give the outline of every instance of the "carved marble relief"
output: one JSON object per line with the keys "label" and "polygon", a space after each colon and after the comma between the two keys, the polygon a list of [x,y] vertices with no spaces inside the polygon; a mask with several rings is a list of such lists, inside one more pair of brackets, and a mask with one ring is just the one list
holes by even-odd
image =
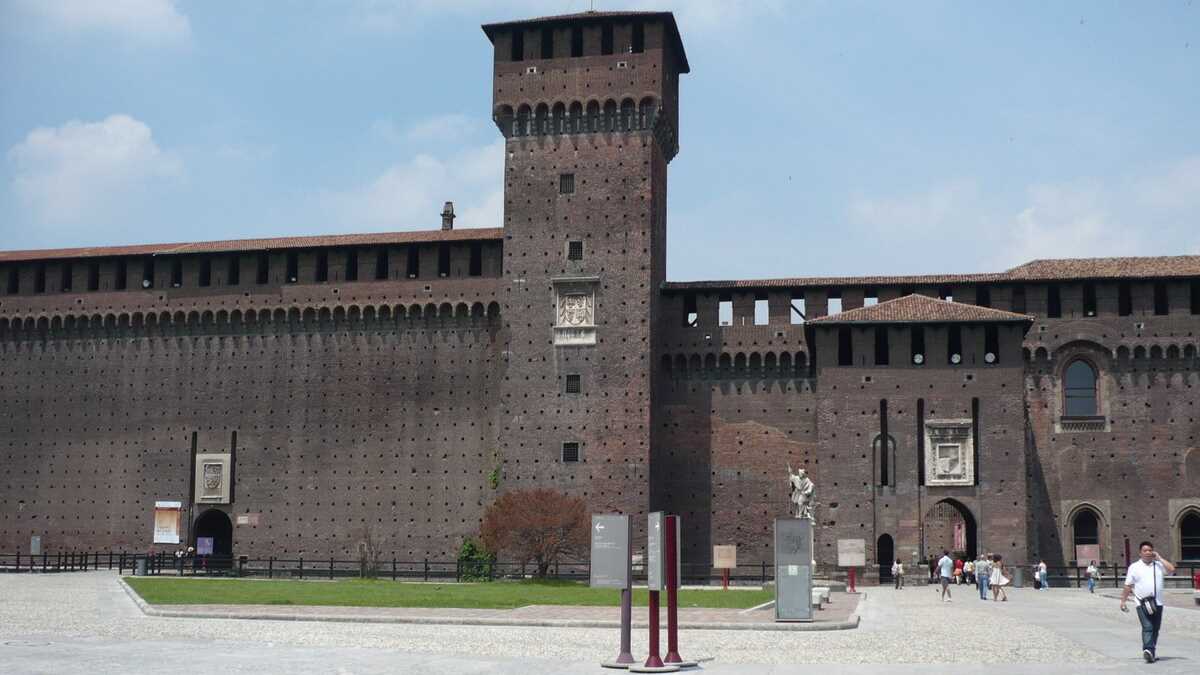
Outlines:
{"label": "carved marble relief", "polygon": [[956,419],[954,420],[926,420],[925,425],[926,446],[925,461],[925,483],[930,486],[968,486],[974,484],[974,448],[972,430],[972,423],[970,419]]}

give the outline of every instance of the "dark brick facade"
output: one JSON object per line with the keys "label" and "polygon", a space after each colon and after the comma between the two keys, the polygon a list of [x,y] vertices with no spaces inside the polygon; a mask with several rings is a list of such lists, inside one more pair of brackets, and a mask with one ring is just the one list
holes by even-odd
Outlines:
{"label": "dark brick facade", "polygon": [[[33,534],[49,549],[149,549],[154,500],[183,500],[191,524],[208,508],[192,501],[192,454],[232,453],[234,498],[218,510],[251,517],[234,526],[234,548],[247,554],[351,555],[368,533],[400,557],[451,558],[464,537],[476,534],[483,508],[503,490],[546,485],[586,497],[595,511],[665,509],[683,515],[685,561],[704,563],[715,544],[737,543],[744,563],[769,559],[772,518],[788,513],[785,466],[806,467],[817,485],[817,561],[834,562],[838,538],[864,538],[872,563],[880,545],[906,560],[955,544],[954,522],[966,524],[964,547],[1062,564],[1074,558],[1075,518],[1085,508],[1098,516],[1101,559],[1123,561],[1125,541],[1150,537],[1178,558],[1181,520],[1199,507],[1200,258],[1041,261],[996,274],[667,283],[665,262],[667,166],[678,150],[678,82],[688,68],[673,18],[660,12],[580,15],[484,27],[496,50],[493,116],[506,141],[504,229],[0,254],[0,551],[26,550]],[[1026,321],[935,315],[852,323],[815,318],[914,294],[1032,315]],[[975,448],[969,485],[929,486],[925,423],[968,419]],[[1081,358],[1099,374],[1096,415],[1066,415],[1063,372]]]}

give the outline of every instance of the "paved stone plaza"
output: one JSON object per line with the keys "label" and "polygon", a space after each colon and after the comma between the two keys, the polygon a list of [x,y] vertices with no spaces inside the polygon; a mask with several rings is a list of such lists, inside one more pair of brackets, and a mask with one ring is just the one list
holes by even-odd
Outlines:
{"label": "paved stone plaza", "polygon": [[[613,629],[408,625],[248,620],[160,618],[144,616],[108,571],[57,575],[0,575],[0,659],[5,673],[56,673],[68,670],[93,673],[161,672],[171,670],[270,673],[472,673],[601,673],[595,663],[614,655],[617,636]],[[1171,607],[1166,615],[1159,663],[1146,667],[1140,660],[1135,616],[1118,613],[1116,599],[1071,589],[1049,591],[1013,590],[1008,603],[985,603],[972,596],[970,587],[961,589],[953,603],[941,604],[930,586],[913,586],[899,593],[889,588],[869,588],[860,608],[862,623],[858,630],[800,633],[712,630],[683,632],[680,647],[685,657],[702,659],[706,673],[800,673],[804,664],[838,664],[837,672],[876,672],[885,663],[889,672],[1066,672],[1075,673],[1122,672],[1144,667],[1158,673],[1196,672],[1200,667],[1200,610]],[[634,635],[634,652],[645,656],[645,633]]]}

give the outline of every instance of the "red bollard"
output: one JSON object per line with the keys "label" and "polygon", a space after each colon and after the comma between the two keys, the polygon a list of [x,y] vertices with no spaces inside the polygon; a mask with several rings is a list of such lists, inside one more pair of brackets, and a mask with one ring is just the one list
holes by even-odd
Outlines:
{"label": "red bollard", "polygon": [[644,664],[644,668],[663,668],[664,664],[659,655],[660,651],[659,636],[660,629],[659,624],[659,592],[651,590],[649,594],[648,604],[649,622],[649,655]]}
{"label": "red bollard", "polygon": [[856,568],[852,567],[848,571],[848,584],[849,588],[848,591],[850,593],[856,593]]}
{"label": "red bollard", "polygon": [[729,578],[729,569],[725,567],[722,571],[722,578],[723,590],[728,590]]}

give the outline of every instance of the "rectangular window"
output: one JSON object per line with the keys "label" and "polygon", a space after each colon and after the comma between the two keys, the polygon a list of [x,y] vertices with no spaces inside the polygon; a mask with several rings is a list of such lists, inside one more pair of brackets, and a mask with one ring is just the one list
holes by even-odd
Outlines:
{"label": "rectangular window", "polygon": [[876,289],[872,288],[867,288],[864,292],[864,299],[863,306],[868,307],[873,306],[878,304],[878,293]]}
{"label": "rectangular window", "polygon": [[571,39],[571,57],[583,57],[583,32],[582,27],[577,26],[572,28]]}
{"label": "rectangular window", "polygon": [[614,30],[612,24],[606,24],[602,26],[601,41],[601,55],[611,55],[614,51]]}
{"label": "rectangular window", "polygon": [[296,283],[298,280],[298,252],[288,252],[286,256],[286,279],[287,283]]}
{"label": "rectangular window", "polygon": [[584,246],[582,241],[578,240],[573,240],[568,242],[567,259],[573,261],[580,261],[583,259],[584,251]]}
{"label": "rectangular window", "polygon": [[522,28],[517,28],[512,32],[511,41],[511,47],[510,56],[512,61],[516,62],[523,61],[524,57],[524,32]]}
{"label": "rectangular window", "polygon": [[67,292],[72,290],[73,274],[73,268],[72,264],[68,262],[64,262],[61,266],[61,276],[60,291]]}
{"label": "rectangular window", "polygon": [[767,298],[763,297],[756,297],[754,307],[754,325],[768,325],[770,317],[769,310],[769,302]]}
{"label": "rectangular window", "polygon": [[560,174],[559,189],[559,194],[573,194],[575,191],[575,175],[572,173],[565,173]]}
{"label": "rectangular window", "polygon": [[802,294],[791,297],[791,306],[790,321],[791,325],[800,325],[805,323],[806,319],[806,313],[805,296]]}
{"label": "rectangular window", "polygon": [[995,364],[999,362],[999,344],[998,327],[994,325],[989,325],[985,327],[985,362],[991,364]]}
{"label": "rectangular window", "polygon": [[378,250],[376,254],[374,279],[378,280],[384,280],[388,278],[389,274],[389,255],[387,249],[383,248]]}
{"label": "rectangular window", "polygon": [[212,267],[212,263],[211,258],[205,257],[200,260],[200,266],[198,278],[198,285],[202,287],[207,287],[211,285]]}
{"label": "rectangular window", "polygon": [[1165,282],[1154,282],[1153,287],[1154,315],[1165,315],[1169,314],[1169,304],[1167,286]]}
{"label": "rectangular window", "polygon": [[316,268],[314,278],[317,283],[323,283],[328,281],[328,252],[323,250],[316,253]]}
{"label": "rectangular window", "polygon": [[581,392],[581,376],[578,374],[567,374],[565,380],[565,392],[569,394],[576,394]]}
{"label": "rectangular window", "polygon": [[719,299],[718,306],[718,317],[720,326],[731,326],[733,323],[733,304],[731,298],[724,296]]}
{"label": "rectangular window", "polygon": [[450,276],[450,249],[449,244],[443,242],[438,244],[438,276],[444,278]]}
{"label": "rectangular window", "polygon": [[543,59],[550,59],[554,57],[553,41],[553,29],[549,27],[541,29],[541,40],[540,57]]}
{"label": "rectangular window", "polygon": [[925,357],[925,347],[924,330],[923,326],[912,326],[910,333],[910,340],[911,360],[916,365],[923,365]]}
{"label": "rectangular window", "polygon": [[482,275],[482,245],[479,241],[470,243],[469,276],[477,277]]}
{"label": "rectangular window", "polygon": [[258,253],[257,266],[256,283],[260,285],[268,284],[270,280],[270,261],[269,254],[265,252]]}
{"label": "rectangular window", "polygon": [[853,347],[852,332],[850,327],[840,327],[838,331],[838,362],[839,366],[853,366]]}
{"label": "rectangular window", "polygon": [[1132,290],[1129,282],[1120,282],[1118,285],[1118,312],[1119,316],[1128,316],[1132,314]]}
{"label": "rectangular window", "polygon": [[19,293],[20,287],[20,281],[19,270],[17,266],[11,266],[7,271],[7,277],[6,292],[11,295]]}
{"label": "rectangular window", "polygon": [[917,401],[916,427],[917,449],[918,485],[925,485],[925,459],[924,454],[925,448],[924,429],[925,407],[923,398]]}
{"label": "rectangular window", "polygon": [[236,286],[240,284],[240,259],[238,255],[235,254],[230,256],[227,263],[226,286]]}
{"label": "rectangular window", "polygon": [[580,444],[577,442],[564,442],[562,445],[562,462],[567,463],[580,462]]}
{"label": "rectangular window", "polygon": [[990,288],[986,286],[979,286],[976,290],[976,305],[982,307],[992,307]]}
{"label": "rectangular window", "polygon": [[1190,313],[1194,315],[1200,314],[1200,281],[1192,281],[1190,285]]}
{"label": "rectangular window", "polygon": [[1083,285],[1083,312],[1085,317],[1095,317],[1097,313],[1097,294],[1095,284],[1091,282],[1085,282]]}
{"label": "rectangular window", "polygon": [[947,362],[956,366],[962,362],[962,337],[961,326],[957,325],[950,325],[948,328]]}
{"label": "rectangular window", "polygon": [[357,250],[351,250],[346,251],[346,262],[344,276],[345,281],[357,281],[359,266]]}
{"label": "rectangular window", "polygon": [[95,262],[91,262],[88,266],[88,272],[87,287],[89,291],[95,291],[99,290],[99,286],[100,270],[99,263]]}
{"label": "rectangular window", "polygon": [[843,304],[840,296],[830,295],[828,299],[827,314],[831,316],[841,313],[843,310]]}
{"label": "rectangular window", "polygon": [[1017,286],[1013,288],[1012,295],[1012,311],[1016,313],[1026,313],[1026,306],[1027,308],[1025,288],[1022,286]]}
{"label": "rectangular window", "polygon": [[414,279],[418,278],[420,273],[419,269],[420,265],[419,253],[419,249],[416,245],[407,246],[407,264],[406,271],[408,279]]}
{"label": "rectangular window", "polygon": [[683,326],[688,327],[694,327],[698,325],[698,313],[697,300],[695,294],[688,294],[684,296],[683,317]]}
{"label": "rectangular window", "polygon": [[35,270],[35,293],[44,293],[46,290],[46,267],[45,263],[38,263]]}
{"label": "rectangular window", "polygon": [[1050,318],[1061,318],[1062,314],[1061,301],[1061,295],[1059,285],[1052,284],[1047,287],[1047,316]]}
{"label": "rectangular window", "polygon": [[155,263],[153,257],[147,257],[143,259],[142,287],[145,289],[153,288],[155,283]]}
{"label": "rectangular window", "polygon": [[874,339],[875,365],[889,365],[890,352],[888,328],[885,326],[877,326],[874,330]]}
{"label": "rectangular window", "polygon": [[645,48],[645,36],[644,25],[640,22],[634,22],[632,29],[632,36],[631,53],[643,53]]}
{"label": "rectangular window", "polygon": [[171,284],[173,288],[179,288],[182,286],[183,276],[183,270],[182,259],[176,257],[171,259]]}
{"label": "rectangular window", "polygon": [[115,271],[114,288],[117,290],[126,290],[128,282],[128,261],[124,258],[115,260]]}
{"label": "rectangular window", "polygon": [[952,302],[954,297],[952,288],[948,286],[944,286],[939,288],[938,293],[939,298],[945,301]]}

